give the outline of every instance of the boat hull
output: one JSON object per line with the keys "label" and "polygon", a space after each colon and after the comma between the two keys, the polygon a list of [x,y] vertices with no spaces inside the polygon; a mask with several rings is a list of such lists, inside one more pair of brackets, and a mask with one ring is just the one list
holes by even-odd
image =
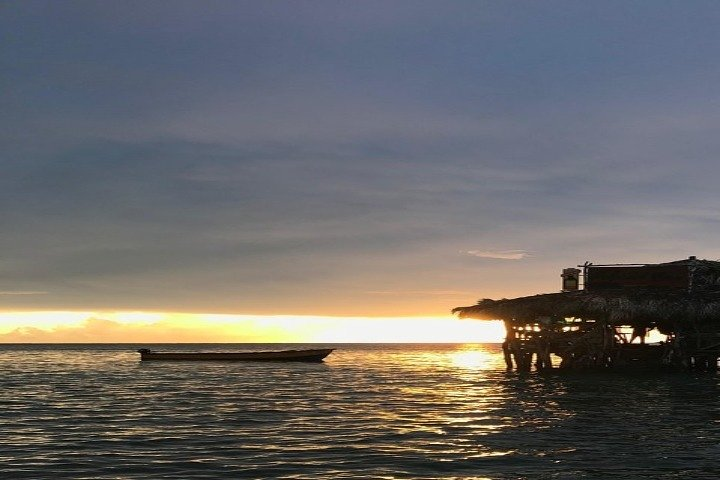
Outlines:
{"label": "boat hull", "polygon": [[155,352],[148,349],[141,349],[137,351],[141,354],[141,361],[246,361],[269,362],[320,362],[331,353],[333,349],[292,350],[276,351],[246,352]]}

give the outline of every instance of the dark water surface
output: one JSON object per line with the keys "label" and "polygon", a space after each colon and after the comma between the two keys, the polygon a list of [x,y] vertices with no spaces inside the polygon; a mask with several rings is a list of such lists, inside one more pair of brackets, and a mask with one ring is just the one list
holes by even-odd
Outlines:
{"label": "dark water surface", "polygon": [[[0,345],[0,478],[147,479],[283,478],[312,479],[358,478],[551,479],[600,478],[720,478],[720,376],[712,374],[506,374],[497,345],[342,345],[322,364],[282,363],[140,363],[135,349],[144,345]],[[275,349],[280,345],[169,345],[150,348],[192,350]]]}

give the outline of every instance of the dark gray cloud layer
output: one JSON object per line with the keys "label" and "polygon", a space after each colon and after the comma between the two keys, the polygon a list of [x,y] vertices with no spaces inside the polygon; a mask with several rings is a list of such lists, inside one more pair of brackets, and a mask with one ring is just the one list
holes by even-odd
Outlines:
{"label": "dark gray cloud layer", "polygon": [[558,268],[582,261],[657,261],[695,255],[718,259],[716,239],[720,230],[717,189],[720,111],[719,8],[715,2],[571,2],[410,1],[56,2],[22,1],[0,5],[1,130],[0,177],[0,292],[43,292],[0,296],[3,308],[99,308],[327,314],[435,314],[481,295],[511,295],[554,289]]}

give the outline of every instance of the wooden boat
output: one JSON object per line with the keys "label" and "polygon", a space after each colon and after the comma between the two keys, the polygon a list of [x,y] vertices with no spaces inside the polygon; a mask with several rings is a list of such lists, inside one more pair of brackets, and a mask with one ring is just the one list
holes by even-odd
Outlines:
{"label": "wooden boat", "polygon": [[305,362],[320,362],[335,349],[320,349],[298,350],[243,352],[157,352],[144,348],[137,351],[141,354],[141,361],[241,361],[286,362],[290,361]]}

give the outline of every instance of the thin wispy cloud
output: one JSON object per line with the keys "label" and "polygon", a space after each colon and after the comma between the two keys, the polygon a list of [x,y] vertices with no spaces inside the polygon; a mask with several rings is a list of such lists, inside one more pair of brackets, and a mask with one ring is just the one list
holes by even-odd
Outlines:
{"label": "thin wispy cloud", "polygon": [[468,255],[481,258],[509,260],[521,260],[527,258],[530,254],[524,250],[471,250],[466,252]]}

